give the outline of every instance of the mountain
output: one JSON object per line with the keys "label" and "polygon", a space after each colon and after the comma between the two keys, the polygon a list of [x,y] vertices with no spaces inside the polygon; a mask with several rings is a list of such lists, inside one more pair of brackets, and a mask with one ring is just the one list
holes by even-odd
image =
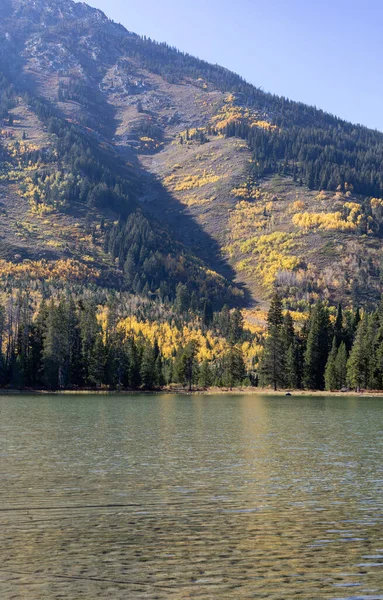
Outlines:
{"label": "mountain", "polygon": [[0,9],[0,116],[1,120],[0,247],[3,280],[11,282],[25,278],[69,281],[129,290],[146,295],[174,298],[180,282],[200,307],[209,299],[217,309],[224,303],[254,305],[267,301],[276,286],[283,294],[286,306],[301,311],[319,297],[349,304],[375,304],[381,288],[383,213],[383,134],[339,119],[320,110],[263,92],[229,71],[131,33],[88,5],[67,0],[3,0]]}

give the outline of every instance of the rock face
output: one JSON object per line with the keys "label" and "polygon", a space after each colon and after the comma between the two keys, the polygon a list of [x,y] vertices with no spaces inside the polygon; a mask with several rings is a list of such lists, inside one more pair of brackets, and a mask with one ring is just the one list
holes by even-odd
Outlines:
{"label": "rock face", "polygon": [[[108,269],[110,265],[100,251],[86,248],[86,236],[80,236],[86,220],[101,219],[101,213],[85,203],[71,202],[68,185],[62,193],[60,185],[70,174],[70,166],[59,161],[54,130],[47,128],[39,99],[89,142],[131,185],[130,201],[139,205],[146,214],[171,228],[172,236],[211,269],[245,288],[249,302],[266,299],[275,283],[282,288],[293,306],[318,295],[373,302],[379,291],[382,245],[380,239],[380,200],[354,193],[354,187],[344,182],[336,186],[328,176],[327,188],[321,191],[313,173],[313,182],[301,180],[312,158],[302,150],[295,158],[298,130],[323,129],[323,138],[336,126],[345,138],[356,130],[368,140],[370,134],[310,108],[265,94],[234,74],[138,36],[109,20],[101,11],[70,0],[3,0],[0,7],[0,66],[6,78],[2,85],[2,131],[0,141],[7,166],[0,181],[0,203],[5,217],[0,224],[1,252],[5,258],[12,256],[58,258],[73,252],[80,261],[85,254]],[[58,175],[54,190],[57,197],[41,198],[35,181],[49,171]],[[112,205],[103,207],[103,216],[111,222],[117,218]],[[80,178],[86,168],[73,158],[71,164]],[[374,144],[383,154],[383,135],[375,134]],[[247,132],[260,132],[256,148]],[[356,152],[356,146],[347,138],[349,153]],[[280,148],[275,149],[275,138],[281,136]],[[35,163],[33,152],[39,151],[39,160]]]}

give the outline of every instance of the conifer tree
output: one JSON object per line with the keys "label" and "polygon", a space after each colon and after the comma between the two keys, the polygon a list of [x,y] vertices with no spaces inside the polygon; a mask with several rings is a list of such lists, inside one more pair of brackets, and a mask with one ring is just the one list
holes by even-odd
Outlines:
{"label": "conifer tree", "polygon": [[342,306],[339,302],[337,309],[337,313],[336,318],[334,325],[334,336],[335,334],[337,348],[339,348],[340,344],[344,341],[345,334],[343,324],[343,315]]}
{"label": "conifer tree", "polygon": [[153,347],[149,342],[145,344],[142,355],[141,366],[140,371],[141,375],[141,379],[143,386],[147,389],[152,389],[155,383],[156,375],[156,359]]}
{"label": "conifer tree", "polygon": [[95,339],[91,351],[87,353],[88,359],[88,363],[86,366],[87,376],[87,380],[91,385],[100,386],[105,382],[106,358],[105,347],[100,332]]}
{"label": "conifer tree", "polygon": [[223,382],[225,386],[231,388],[242,383],[244,379],[246,374],[246,370],[242,352],[240,348],[231,343],[229,350],[225,356],[223,362]]}
{"label": "conifer tree", "polygon": [[212,306],[210,301],[206,300],[205,300],[204,304],[203,309],[202,321],[205,327],[209,327],[211,324],[213,320],[213,311]]}
{"label": "conifer tree", "polygon": [[199,372],[199,384],[202,388],[206,388],[211,386],[212,384],[213,386],[213,374],[208,360],[205,359],[202,363]]}
{"label": "conifer tree", "polygon": [[360,391],[361,386],[367,387],[368,363],[368,353],[369,349],[365,347],[365,342],[367,335],[367,319],[364,317],[359,323],[357,327],[355,339],[350,354],[347,365],[347,378],[350,384],[356,391]]}
{"label": "conifer tree", "polygon": [[297,340],[294,338],[292,342],[289,346],[286,353],[285,364],[285,384],[288,388],[297,389],[300,387],[300,355],[299,346]]}
{"label": "conifer tree", "polygon": [[330,324],[328,310],[324,307],[322,302],[318,301],[313,310],[311,315],[305,355],[305,367],[304,380],[305,386],[309,389],[324,389],[324,374],[329,352],[330,328]]}
{"label": "conifer tree", "polygon": [[331,350],[329,354],[325,370],[325,389],[330,391],[338,389],[339,385],[339,381],[336,362],[338,353],[337,346],[337,340],[336,335],[334,335]]}
{"label": "conifer tree", "polygon": [[337,354],[335,366],[338,379],[337,383],[339,390],[345,387],[347,383],[347,351],[346,346],[344,342],[342,342],[338,349]]}
{"label": "conifer tree", "polygon": [[164,386],[165,385],[165,381],[163,369],[163,363],[161,354],[159,353],[156,359],[155,360],[155,375],[154,382],[155,386],[160,387]]}
{"label": "conifer tree", "polygon": [[232,344],[236,344],[241,340],[243,333],[243,326],[244,320],[241,312],[237,307],[230,316],[230,321],[229,342]]}
{"label": "conifer tree", "polygon": [[260,368],[261,377],[263,382],[267,385],[272,385],[274,390],[285,385],[285,347],[282,329],[283,321],[282,301],[280,297],[276,292],[272,299],[267,319],[268,327],[268,332],[265,344],[264,352]]}
{"label": "conifer tree", "polygon": [[190,392],[192,390],[192,386],[198,379],[198,369],[197,354],[199,345],[195,340],[191,340],[184,348],[179,350],[176,357],[174,369],[174,373],[175,381],[183,385],[187,385]]}
{"label": "conifer tree", "polygon": [[128,375],[129,387],[132,389],[138,389],[141,384],[140,364],[141,362],[140,354],[133,336],[128,341],[128,349],[129,371]]}
{"label": "conifer tree", "polygon": [[295,339],[295,335],[294,324],[291,314],[288,310],[285,316],[284,316],[282,328],[282,336],[286,351],[293,343]]}

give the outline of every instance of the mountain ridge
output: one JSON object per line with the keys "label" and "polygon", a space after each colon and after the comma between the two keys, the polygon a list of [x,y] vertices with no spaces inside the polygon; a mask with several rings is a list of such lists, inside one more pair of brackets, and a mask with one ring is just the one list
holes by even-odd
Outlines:
{"label": "mountain ridge", "polygon": [[[130,250],[114,222],[122,210],[122,218],[139,208],[164,229],[209,269],[227,277],[236,299],[246,292],[249,304],[265,300],[276,285],[294,309],[314,300],[319,295],[334,300],[339,297],[348,302],[374,302],[380,290],[381,232],[383,177],[383,133],[352,124],[320,110],[263,92],[232,72],[137,35],[108,19],[104,13],[87,5],[66,0],[60,2],[13,0],[2,5],[8,16],[0,24],[0,67],[8,73],[9,89],[4,83],[2,109],[4,123],[9,122],[1,141],[5,153],[14,154],[12,168],[18,160],[17,175],[21,182],[5,180],[13,169],[4,170],[2,186],[16,216],[23,202],[22,221],[32,220],[39,237],[42,228],[30,211],[44,210],[52,233],[44,252],[58,259],[67,243],[53,232],[56,220],[73,229],[75,214],[80,215],[80,227],[96,230],[90,248],[90,258],[105,269],[116,269],[127,286],[132,286],[131,276],[124,275],[124,265]],[[9,223],[0,230],[5,246],[16,248],[24,234],[11,236]],[[97,183],[80,155],[92,154],[93,167],[104,171]],[[39,154],[41,161],[28,166],[18,154],[23,143],[28,149],[25,154]],[[56,177],[62,198],[52,198],[46,175],[49,169],[51,178]],[[118,239],[109,245],[105,231],[99,230],[102,219],[106,218],[109,237]],[[158,290],[158,284],[143,276],[152,294]],[[76,140],[77,156],[65,139]],[[41,156],[59,154],[46,165]],[[81,263],[81,255],[71,243],[71,251]],[[14,107],[6,94],[13,87]],[[89,190],[80,189],[85,176]],[[71,170],[76,180],[67,185]],[[30,183],[26,168],[34,172]]]}

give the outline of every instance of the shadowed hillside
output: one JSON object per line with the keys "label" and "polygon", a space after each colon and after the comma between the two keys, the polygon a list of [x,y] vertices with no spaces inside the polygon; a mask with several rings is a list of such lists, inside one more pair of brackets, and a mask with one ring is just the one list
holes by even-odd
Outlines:
{"label": "shadowed hillside", "polygon": [[345,122],[312,107],[262,92],[235,74],[129,32],[86,4],[63,0],[12,0],[2,3],[0,29],[0,116],[1,120],[0,247],[4,278],[20,277],[24,272],[38,277],[47,272],[76,273],[76,278],[147,294],[174,297],[177,284],[183,282],[203,300],[210,295],[216,304],[244,302],[251,306],[268,299],[274,286],[280,287],[290,308],[299,309],[319,297],[373,305],[379,295],[381,283],[383,199],[383,134]]}

